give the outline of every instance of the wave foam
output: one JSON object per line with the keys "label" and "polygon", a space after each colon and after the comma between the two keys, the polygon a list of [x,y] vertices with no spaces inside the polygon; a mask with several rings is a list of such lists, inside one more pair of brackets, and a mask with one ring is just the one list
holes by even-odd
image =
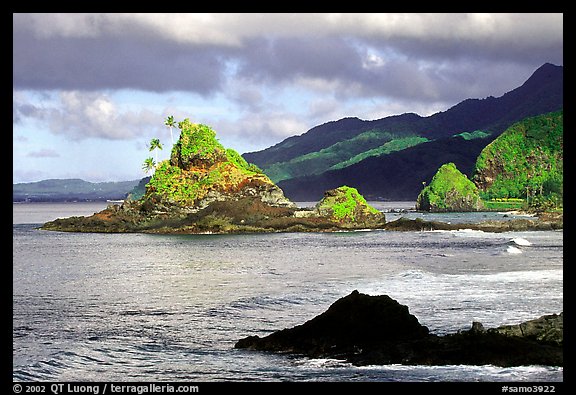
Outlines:
{"label": "wave foam", "polygon": [[520,237],[516,237],[511,240],[511,242],[515,243],[516,245],[525,246],[529,246],[533,244],[529,241],[525,239]]}
{"label": "wave foam", "polygon": [[508,246],[507,251],[508,253],[513,254],[521,254],[522,252],[522,250],[516,247],[512,246]]}

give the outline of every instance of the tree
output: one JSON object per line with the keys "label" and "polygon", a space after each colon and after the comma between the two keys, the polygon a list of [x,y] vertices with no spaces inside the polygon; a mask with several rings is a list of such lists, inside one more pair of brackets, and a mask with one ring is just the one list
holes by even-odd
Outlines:
{"label": "tree", "polygon": [[172,146],[174,144],[173,139],[172,128],[176,126],[176,123],[173,116],[168,116],[166,119],[164,124],[169,128],[171,136],[171,142]]}
{"label": "tree", "polygon": [[[149,150],[151,152],[155,150],[156,149],[162,150],[162,144],[161,144],[159,139],[156,138],[151,140]],[[158,162],[158,155],[156,151],[156,162]]]}
{"label": "tree", "polygon": [[146,174],[148,173],[155,168],[156,163],[152,157],[148,157],[144,162],[142,168]]}

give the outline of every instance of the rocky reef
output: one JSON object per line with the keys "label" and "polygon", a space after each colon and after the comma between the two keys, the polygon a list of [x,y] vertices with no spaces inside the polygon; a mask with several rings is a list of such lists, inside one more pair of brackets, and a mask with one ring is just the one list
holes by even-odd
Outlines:
{"label": "rocky reef", "polygon": [[181,131],[179,139],[172,149],[170,159],[156,164],[154,174],[146,185],[144,195],[136,200],[126,200],[122,205],[110,205],[104,210],[88,217],[73,217],[54,220],[43,225],[41,229],[78,232],[136,232],[159,233],[223,233],[246,232],[302,231],[331,231],[343,229],[382,228],[385,224],[385,215],[370,206],[355,188],[343,187],[327,192],[324,198],[312,209],[301,209],[283,195],[282,190],[254,165],[248,163],[233,149],[223,147],[216,138],[216,133],[206,125],[192,123],[186,119],[178,124]]}
{"label": "rocky reef", "polygon": [[440,365],[457,364],[478,365],[491,364],[499,366],[542,365],[563,366],[563,314],[546,316],[517,325],[486,329],[478,322],[473,323],[471,329],[443,336],[431,334],[426,326],[421,325],[416,317],[409,313],[408,307],[400,304],[386,295],[371,296],[354,291],[351,294],[336,301],[323,313],[301,325],[275,332],[265,337],[251,336],[241,339],[235,344],[234,348],[299,354],[314,358],[332,358],[344,360],[357,365],[387,364],[428,365]]}

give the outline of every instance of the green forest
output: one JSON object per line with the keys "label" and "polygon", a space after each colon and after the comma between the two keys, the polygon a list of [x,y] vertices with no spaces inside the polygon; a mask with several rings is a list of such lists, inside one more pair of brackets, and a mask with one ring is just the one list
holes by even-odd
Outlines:
{"label": "green forest", "polygon": [[497,138],[483,149],[476,162],[473,180],[480,189],[480,197],[487,202],[499,202],[523,200],[528,207],[534,209],[550,209],[562,207],[563,189],[563,110],[525,119],[512,125]]}

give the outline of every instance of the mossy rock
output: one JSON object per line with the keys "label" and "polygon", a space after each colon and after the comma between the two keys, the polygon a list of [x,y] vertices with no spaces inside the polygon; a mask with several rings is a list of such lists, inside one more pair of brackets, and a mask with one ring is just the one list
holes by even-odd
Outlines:
{"label": "mossy rock", "polygon": [[326,191],[323,198],[315,207],[315,209],[320,217],[325,217],[343,226],[357,227],[364,224],[368,227],[373,227],[379,224],[385,225],[385,215],[381,212],[368,204],[363,196],[354,188],[346,186],[342,186],[338,188]]}
{"label": "mossy rock", "polygon": [[[211,194],[236,198],[250,188],[264,191],[275,186],[269,178],[256,166],[247,162],[241,155],[231,148],[225,148],[216,138],[216,132],[206,125],[191,123],[188,118],[178,124],[181,130],[179,139],[173,147],[170,160],[163,161],[156,167],[155,172],[148,184],[143,200],[153,193],[161,196],[163,201],[185,206],[192,207],[197,205]],[[288,201],[280,191],[280,202],[288,206]]]}
{"label": "mossy rock", "polygon": [[479,195],[479,191],[475,184],[459,171],[454,163],[447,163],[440,167],[432,179],[429,185],[423,188],[417,199],[416,206],[416,210],[422,211],[441,212],[458,212],[481,211],[484,207]]}

